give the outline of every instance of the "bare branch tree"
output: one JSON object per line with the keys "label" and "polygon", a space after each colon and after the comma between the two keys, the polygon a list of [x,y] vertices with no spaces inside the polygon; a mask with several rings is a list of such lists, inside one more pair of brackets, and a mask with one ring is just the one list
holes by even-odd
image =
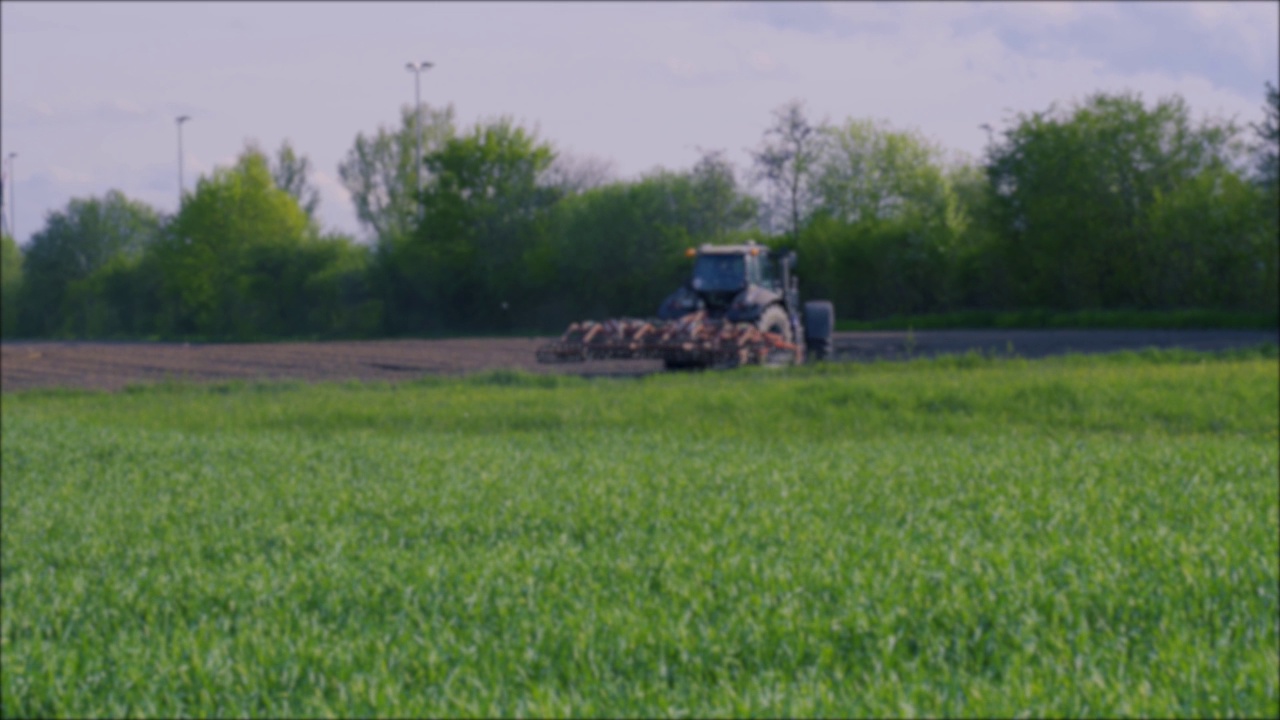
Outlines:
{"label": "bare branch tree", "polygon": [[755,164],[754,180],[766,183],[769,193],[764,205],[767,213],[766,222],[770,230],[776,230],[776,216],[785,213],[786,221],[783,229],[794,237],[814,206],[813,175],[823,151],[823,126],[810,123],[805,114],[803,103],[798,100],[793,100],[774,110],[774,123],[766,131],[760,147],[751,153]]}
{"label": "bare branch tree", "polygon": [[297,155],[289,141],[285,140],[278,151],[275,162],[271,164],[271,173],[277,186],[294,197],[310,219],[314,219],[320,198],[318,190],[310,184],[309,175],[312,168],[309,158],[304,155]]}
{"label": "bare branch tree", "polygon": [[557,150],[555,159],[539,180],[542,185],[559,189],[566,194],[573,195],[617,181],[616,165],[613,161],[590,155],[579,155]]}

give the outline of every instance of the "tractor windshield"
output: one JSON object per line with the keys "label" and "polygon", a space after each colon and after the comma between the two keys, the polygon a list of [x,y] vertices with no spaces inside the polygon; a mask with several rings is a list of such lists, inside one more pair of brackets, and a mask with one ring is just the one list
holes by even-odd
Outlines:
{"label": "tractor windshield", "polygon": [[692,286],[695,291],[704,292],[719,292],[739,290],[746,285],[744,256],[727,254],[723,255],[706,254],[698,256],[693,269]]}

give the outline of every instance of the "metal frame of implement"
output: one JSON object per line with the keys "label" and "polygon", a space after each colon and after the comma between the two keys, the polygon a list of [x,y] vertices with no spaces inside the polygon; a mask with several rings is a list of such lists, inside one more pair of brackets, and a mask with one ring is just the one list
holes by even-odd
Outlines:
{"label": "metal frame of implement", "polygon": [[674,321],[659,321],[627,318],[573,323],[559,339],[543,345],[535,352],[540,363],[561,363],[613,359],[658,359],[719,365],[763,364],[773,353],[790,352],[800,362],[802,350],[799,345],[785,341],[779,335],[762,331],[753,325],[708,318],[705,312],[697,312]]}

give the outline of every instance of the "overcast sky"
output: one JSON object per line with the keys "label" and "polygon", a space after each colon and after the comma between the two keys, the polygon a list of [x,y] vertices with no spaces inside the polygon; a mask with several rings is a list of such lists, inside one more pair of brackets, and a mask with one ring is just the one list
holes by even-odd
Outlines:
{"label": "overcast sky", "polygon": [[413,102],[413,75],[403,67],[411,59],[437,63],[421,80],[423,102],[454,105],[461,125],[508,114],[572,155],[608,159],[621,179],[657,168],[688,168],[702,149],[724,149],[741,170],[769,121],[771,110],[791,99],[804,100],[813,119],[881,118],[897,129],[916,129],[948,149],[979,157],[986,142],[985,122],[999,129],[1011,115],[1075,101],[1095,91],[1137,91],[1148,102],[1178,92],[1196,113],[1257,123],[1261,118],[1265,82],[1279,80],[1280,3],[1135,3],[452,3],[52,3],[5,0],[0,6],[0,155],[15,154],[17,238],[23,243],[72,198],[100,195],[113,187],[169,213],[177,206],[177,114],[192,116],[184,129],[185,183],[233,161],[250,138],[273,152],[285,138],[313,162],[323,225],[362,236],[336,168],[357,135],[397,121],[399,106]]}

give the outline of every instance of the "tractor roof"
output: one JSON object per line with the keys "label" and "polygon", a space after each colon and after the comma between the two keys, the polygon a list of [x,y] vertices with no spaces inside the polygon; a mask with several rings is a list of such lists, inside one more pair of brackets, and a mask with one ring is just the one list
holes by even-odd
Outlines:
{"label": "tractor roof", "polygon": [[698,254],[703,255],[742,255],[751,254],[754,249],[759,254],[767,254],[771,251],[769,247],[750,241],[748,243],[742,244],[719,245],[703,244],[698,249]]}

